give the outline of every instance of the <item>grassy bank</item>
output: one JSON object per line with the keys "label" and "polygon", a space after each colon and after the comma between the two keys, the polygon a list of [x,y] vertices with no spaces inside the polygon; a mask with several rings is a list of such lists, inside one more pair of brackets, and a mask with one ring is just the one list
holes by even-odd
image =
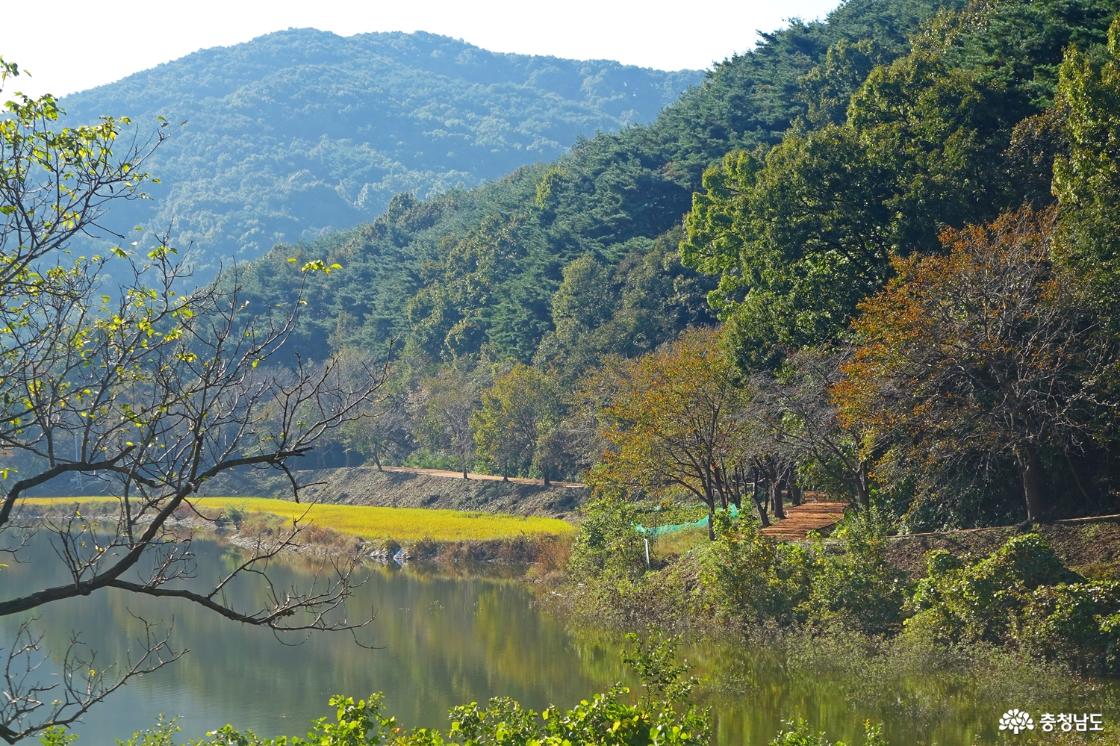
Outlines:
{"label": "grassy bank", "polygon": [[[304,524],[364,539],[390,539],[401,542],[433,541],[439,542],[490,541],[527,537],[565,536],[575,531],[572,525],[560,519],[423,508],[398,508],[329,504],[305,504],[269,498],[223,497],[207,497],[192,500],[192,505],[203,515],[216,518],[223,513],[233,521],[239,514],[267,514],[277,516],[288,522],[298,520]],[[116,504],[117,497],[36,498],[22,501],[27,505],[49,507],[78,504],[94,506]]]}

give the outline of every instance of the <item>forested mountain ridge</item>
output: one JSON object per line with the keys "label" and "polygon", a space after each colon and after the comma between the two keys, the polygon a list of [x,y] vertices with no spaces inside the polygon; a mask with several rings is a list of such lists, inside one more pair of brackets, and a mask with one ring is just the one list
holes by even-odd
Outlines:
{"label": "forested mountain ridge", "polygon": [[160,115],[171,121],[170,138],[146,165],[163,183],[151,187],[152,201],[135,202],[112,215],[115,228],[170,229],[179,245],[193,244],[192,262],[203,280],[220,260],[256,258],[279,241],[296,241],[372,219],[386,207],[392,194],[407,191],[424,196],[498,177],[524,164],[556,158],[580,137],[648,121],[701,77],[696,71],[663,72],[606,61],[582,61],[489,52],[458,40],[425,33],[374,33],[345,37],[309,29],[292,29],[233,46],[203,50],[106,86],[64,97],[62,104],[72,122],[94,121],[105,112],[130,116],[142,134]]}
{"label": "forested mountain ridge", "polygon": [[[862,62],[866,68],[906,53],[909,33],[939,9],[960,7],[962,0],[853,0],[842,5],[823,22],[798,23],[763,37],[757,49],[716,65],[701,85],[689,90],[651,124],[588,139],[552,164],[522,169],[490,185],[421,202],[404,195],[370,226],[299,249],[280,247],[247,274],[247,291],[265,304],[283,304],[302,280],[298,273],[278,271],[293,254],[332,258],[347,268],[330,278],[312,279],[312,299],[293,347],[318,358],[345,345],[378,346],[393,337],[406,337],[411,348],[436,360],[478,355],[529,362],[535,355],[595,357],[593,352],[569,349],[577,336],[592,346],[637,354],[673,337],[684,325],[712,319],[703,298],[713,284],[679,265],[676,230],[706,167],[732,148],[773,146],[795,119],[818,109],[829,96],[845,101],[863,77],[816,79],[811,73],[825,63],[830,47],[874,37],[876,51]],[[563,268],[580,257],[593,266],[579,277],[594,285],[595,313],[565,326],[553,319],[552,296],[563,280]],[[558,341],[552,331],[558,326],[568,329],[568,339]]]}

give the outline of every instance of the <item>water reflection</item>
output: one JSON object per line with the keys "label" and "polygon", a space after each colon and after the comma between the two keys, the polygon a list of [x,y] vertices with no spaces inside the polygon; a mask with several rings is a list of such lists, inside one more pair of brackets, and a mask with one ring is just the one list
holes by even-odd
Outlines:
{"label": "water reflection", "polygon": [[[235,624],[190,604],[137,598],[113,591],[59,603],[40,610],[38,626],[56,651],[76,628],[104,658],[122,659],[142,628],[136,615],[173,622],[175,643],[191,651],[181,662],[131,683],[92,712],[76,729],[83,744],[103,744],[154,722],[160,713],[179,717],[189,737],[229,721],[264,735],[303,732],[312,719],[327,714],[326,700],[334,692],[360,695],[383,690],[389,710],[408,726],[445,726],[447,710],[456,704],[507,694],[536,709],[551,703],[566,706],[625,677],[616,636],[593,630],[568,630],[564,620],[537,609],[530,591],[516,582],[370,568],[347,611],[354,619],[374,613],[375,620],[360,636],[375,649],[359,646],[346,634],[318,634],[297,645],[285,645],[269,631]],[[976,691],[969,681],[940,673],[880,680],[839,672],[799,671],[769,651],[744,645],[697,643],[684,652],[708,681],[706,700],[713,705],[717,744],[766,744],[786,719],[802,717],[836,737],[860,743],[864,719],[884,721],[893,743],[954,745],[993,741],[999,714],[1008,707],[1029,704]],[[0,596],[7,597],[42,581],[42,568],[50,565],[49,546],[31,547],[22,563],[0,573]],[[217,544],[197,544],[199,582],[221,575],[238,557]],[[314,565],[273,566],[272,575],[280,587],[313,578]],[[0,645],[9,645],[17,620],[0,618]],[[241,585],[230,590],[242,606],[254,590]],[[1101,701],[1107,719],[1116,722],[1116,709]],[[1051,702],[1053,712],[1067,703]]]}
{"label": "water reflection", "polygon": [[[373,623],[359,634],[363,648],[347,634],[316,634],[296,645],[286,645],[269,631],[229,622],[213,613],[184,602],[140,598],[117,592],[99,593],[42,608],[36,627],[45,634],[50,651],[61,651],[75,628],[103,660],[122,660],[144,629],[136,616],[173,622],[175,644],[191,651],[182,661],[130,684],[92,712],[76,730],[84,743],[108,743],[134,729],[152,724],[160,712],[181,717],[185,734],[196,735],[229,721],[267,735],[302,731],[311,719],[326,714],[328,697],[336,691],[357,694],[385,691],[388,708],[408,725],[445,726],[447,709],[462,702],[510,694],[537,708],[553,701],[572,703],[600,683],[584,674],[561,622],[535,612],[526,589],[507,581],[448,579],[428,575],[369,569],[347,610],[352,619],[375,615]],[[24,554],[25,564],[13,566],[0,577],[0,596],[12,596],[42,580],[36,569],[51,566],[50,547],[36,545]],[[199,580],[220,576],[236,558],[218,545],[197,544]],[[305,582],[311,567],[275,566],[269,571],[278,587]],[[8,645],[18,620],[0,618],[0,645]],[[232,588],[230,594],[254,592],[243,585]],[[252,606],[252,598],[238,597],[239,606]]]}

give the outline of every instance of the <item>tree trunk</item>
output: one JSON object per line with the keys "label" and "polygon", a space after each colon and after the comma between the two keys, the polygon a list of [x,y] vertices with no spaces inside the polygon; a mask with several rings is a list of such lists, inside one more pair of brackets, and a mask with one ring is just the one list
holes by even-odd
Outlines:
{"label": "tree trunk", "polygon": [[1043,516],[1043,503],[1042,466],[1036,446],[1030,444],[1021,449],[1019,457],[1024,495],[1028,521],[1040,521]]}
{"label": "tree trunk", "polygon": [[771,525],[767,509],[767,500],[765,498],[755,501],[762,527],[764,528]]}
{"label": "tree trunk", "polygon": [[709,541],[715,541],[714,522],[714,505],[709,503],[708,520],[708,529]]}
{"label": "tree trunk", "polygon": [[785,477],[779,477],[771,481],[769,490],[770,496],[771,510],[775,518],[780,519],[785,519],[785,514],[783,500],[783,495],[785,484]]}
{"label": "tree trunk", "polygon": [[549,470],[547,468],[543,470],[543,487],[550,487],[551,483]]}
{"label": "tree trunk", "polygon": [[754,502],[760,517],[761,524],[763,528],[768,527],[770,523],[766,505],[767,501],[765,495],[759,488],[760,486],[757,480],[756,481],[752,496],[752,501]]}
{"label": "tree trunk", "polygon": [[797,483],[796,479],[791,481],[789,493],[791,501],[794,506],[800,506],[804,500],[804,494],[802,489]]}
{"label": "tree trunk", "polygon": [[384,470],[380,459],[378,455],[377,449],[374,449],[372,453],[373,458],[375,462],[376,467],[379,472],[383,472]]}
{"label": "tree trunk", "polygon": [[857,501],[860,507],[866,511],[870,509],[870,492],[868,468],[866,461],[860,461],[857,479]]}

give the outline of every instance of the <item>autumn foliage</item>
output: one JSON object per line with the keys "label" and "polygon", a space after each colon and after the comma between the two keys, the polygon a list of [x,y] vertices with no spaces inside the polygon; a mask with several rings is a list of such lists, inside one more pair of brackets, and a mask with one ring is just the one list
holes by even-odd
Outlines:
{"label": "autumn foliage", "polygon": [[866,432],[864,448],[877,454],[878,462],[934,490],[939,477],[951,470],[979,475],[1011,464],[1021,479],[1028,518],[1036,519],[1048,513],[1045,465],[1061,463],[1070,482],[1085,486],[1075,462],[1090,450],[1103,405],[1093,384],[1112,358],[1100,339],[1097,319],[1077,306],[1068,281],[1056,275],[1049,248],[1055,220],[1053,211],[1037,212],[1025,208],[1004,214],[989,225],[943,231],[941,239],[946,254],[894,260],[895,278],[880,292],[860,304],[861,315],[853,325],[859,344],[833,391],[843,424]]}
{"label": "autumn foliage", "polygon": [[603,435],[609,447],[592,478],[599,486],[614,484],[656,495],[685,491],[701,500],[712,511],[739,502],[749,486],[751,428],[745,413],[747,393],[737,380],[734,367],[722,350],[716,329],[690,331],[673,343],[627,364],[617,392],[603,413],[605,424]]}

